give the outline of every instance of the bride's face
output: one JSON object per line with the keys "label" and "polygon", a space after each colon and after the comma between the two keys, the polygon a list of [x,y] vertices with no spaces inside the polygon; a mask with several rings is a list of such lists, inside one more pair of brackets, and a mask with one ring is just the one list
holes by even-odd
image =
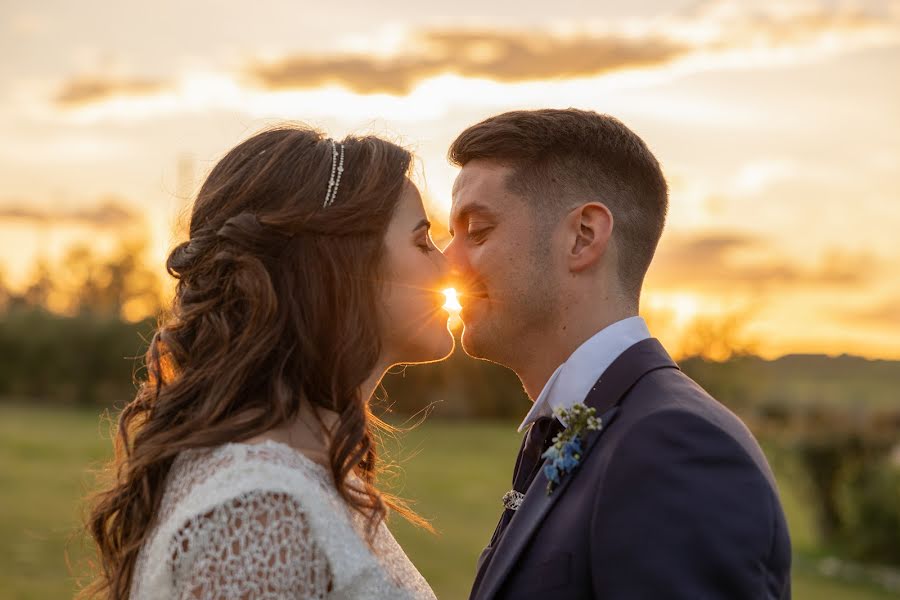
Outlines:
{"label": "bride's face", "polygon": [[448,286],[449,273],[444,256],[432,242],[429,231],[430,225],[418,190],[412,182],[407,182],[385,236],[383,307],[382,321],[384,328],[382,343],[384,356],[391,364],[432,361],[447,357],[453,350],[453,338],[447,326],[448,314],[442,307],[445,300],[443,289]]}

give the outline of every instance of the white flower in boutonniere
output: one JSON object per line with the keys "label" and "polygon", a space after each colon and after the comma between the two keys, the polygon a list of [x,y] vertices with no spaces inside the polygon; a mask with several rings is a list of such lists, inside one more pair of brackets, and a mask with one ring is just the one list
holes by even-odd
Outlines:
{"label": "white flower in boutonniere", "polygon": [[544,473],[548,480],[547,493],[551,494],[561,481],[561,477],[573,471],[578,465],[582,457],[584,439],[589,431],[601,430],[603,421],[596,416],[595,408],[590,408],[582,404],[577,404],[568,410],[561,408],[553,411],[557,418],[568,426],[553,438],[553,444],[541,456],[549,461],[544,467]]}

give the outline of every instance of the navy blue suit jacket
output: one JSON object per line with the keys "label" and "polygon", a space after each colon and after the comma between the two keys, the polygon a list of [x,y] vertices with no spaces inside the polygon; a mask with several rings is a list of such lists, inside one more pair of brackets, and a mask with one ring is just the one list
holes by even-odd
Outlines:
{"label": "navy blue suit jacket", "polygon": [[522,504],[506,528],[481,555],[471,600],[594,598],[614,600],[669,599],[790,599],[790,538],[773,476],[761,449],[742,422],[679,370],[657,339],[647,339],[632,346],[610,366],[584,400],[603,416],[604,428],[589,434],[580,466],[565,476],[551,496],[546,493],[547,480],[541,471],[532,482]]}

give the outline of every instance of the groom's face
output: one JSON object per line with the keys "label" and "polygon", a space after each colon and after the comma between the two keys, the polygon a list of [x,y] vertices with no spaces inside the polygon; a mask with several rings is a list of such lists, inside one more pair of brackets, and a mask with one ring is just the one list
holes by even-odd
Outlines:
{"label": "groom's face", "polygon": [[535,212],[526,199],[509,190],[507,182],[511,169],[490,161],[474,160],[465,165],[454,183],[450,227],[453,238],[445,253],[461,291],[461,318],[465,326],[461,344],[468,354],[509,365],[515,361],[516,348],[532,338],[552,316],[554,282],[556,278],[550,254],[547,227],[538,227]]}

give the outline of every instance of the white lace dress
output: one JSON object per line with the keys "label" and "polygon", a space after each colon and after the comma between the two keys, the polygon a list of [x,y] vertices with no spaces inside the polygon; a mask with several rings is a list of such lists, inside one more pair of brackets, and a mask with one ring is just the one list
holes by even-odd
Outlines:
{"label": "white lace dress", "polygon": [[228,444],[212,449],[186,451],[177,457],[171,469],[157,522],[139,553],[130,597],[139,600],[162,599],[405,599],[436,598],[431,590],[382,522],[372,547],[365,542],[363,519],[340,498],[328,470],[287,445],[269,440],[260,444]]}

